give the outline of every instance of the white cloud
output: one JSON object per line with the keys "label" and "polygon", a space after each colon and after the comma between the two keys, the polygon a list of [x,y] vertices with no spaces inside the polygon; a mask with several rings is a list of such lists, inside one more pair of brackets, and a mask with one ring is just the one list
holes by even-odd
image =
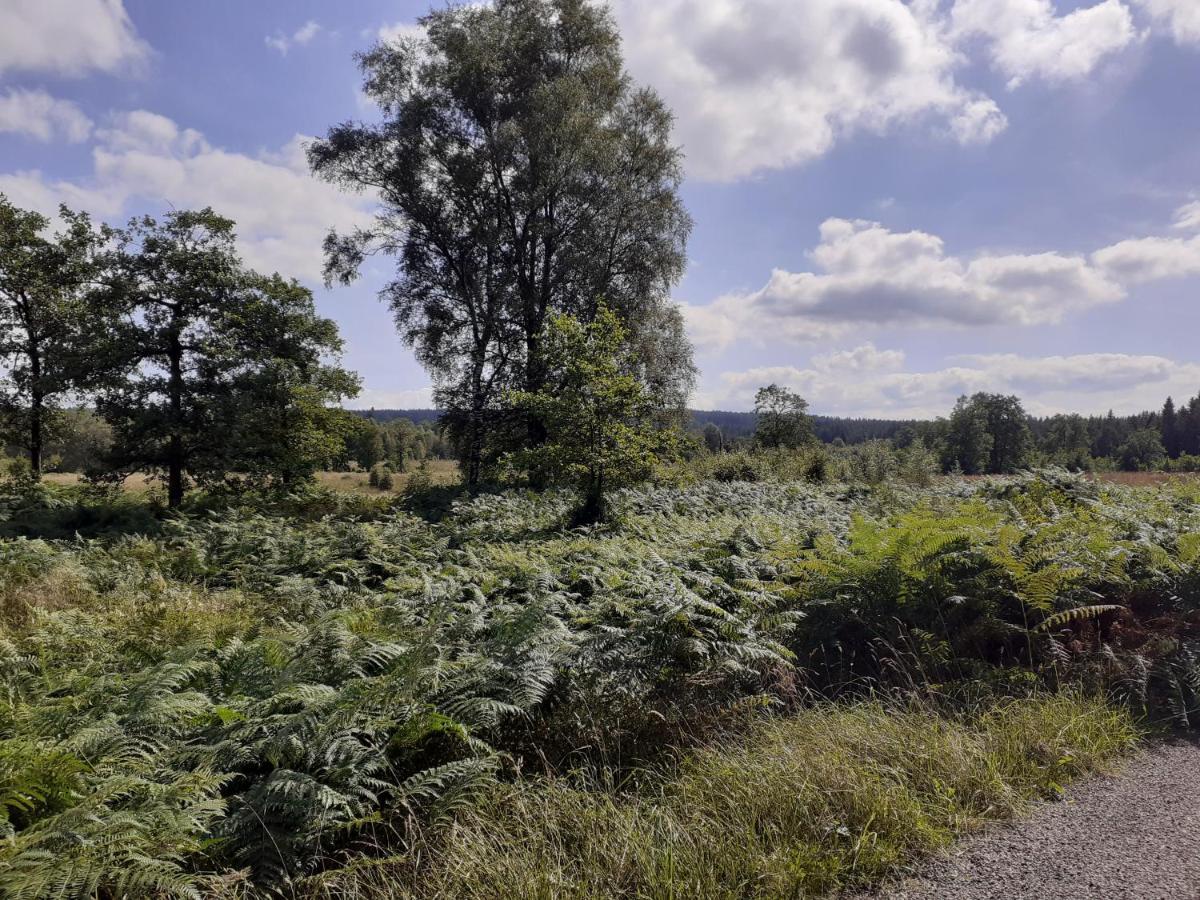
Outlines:
{"label": "white cloud", "polygon": [[418,39],[424,37],[426,33],[424,27],[417,23],[394,23],[382,26],[376,31],[374,36],[383,43],[391,43],[399,40]]}
{"label": "white cloud", "polygon": [[321,278],[323,238],[330,227],[346,230],[369,222],[368,204],[310,176],[304,156],[305,137],[296,136],[279,150],[253,156],[231,152],[210,145],[198,131],[183,129],[168,118],[146,111],[138,111],[119,115],[111,126],[97,131],[92,176],[78,181],[50,180],[36,170],[0,175],[0,188],[14,203],[52,214],[60,201],[108,219],[169,204],[181,209],[209,206],[237,221],[240,246],[249,264],[257,268],[315,281]]}
{"label": "white cloud", "polygon": [[76,76],[91,71],[113,72],[143,63],[150,55],[150,49],[139,37],[120,0],[5,0],[0,31],[0,72],[15,70],[47,72],[61,75]]}
{"label": "white cloud", "polygon": [[1104,353],[1043,357],[1024,357],[1010,354],[964,357],[961,364],[925,372],[899,371],[891,367],[863,370],[852,362],[860,352],[879,353],[869,346],[830,355],[845,361],[843,365],[831,365],[828,357],[815,357],[807,368],[780,366],[725,372],[699,392],[694,405],[700,408],[749,408],[756,388],[772,382],[788,386],[805,396],[814,411],[828,414],[901,418],[946,415],[959,395],[985,391],[1019,394],[1030,412],[1041,415],[1062,412],[1100,413],[1112,408],[1125,413],[1158,407],[1168,394],[1191,396],[1200,380],[1200,365],[1178,362],[1159,356]]}
{"label": "white cloud", "polygon": [[398,390],[383,390],[365,389],[351,402],[350,407],[357,409],[434,409],[431,386],[416,389]]}
{"label": "white cloud", "polygon": [[1095,252],[1092,257],[1095,264],[1112,277],[1127,283],[1132,283],[1191,276],[1200,274],[1200,235],[1189,239],[1156,237],[1125,240]]}
{"label": "white cloud", "polygon": [[873,343],[869,342],[852,349],[816,355],[811,358],[810,363],[815,370],[827,372],[858,373],[898,369],[902,367],[905,361],[905,353],[899,350],[878,350]]}
{"label": "white cloud", "polygon": [[1200,4],[1194,0],[1133,0],[1158,24],[1165,25],[1170,31],[1175,41],[1180,44],[1200,43]]}
{"label": "white cloud", "polygon": [[10,132],[23,134],[41,141],[49,141],[58,137],[75,144],[89,138],[93,123],[74,102],[54,98],[43,90],[9,89],[0,93],[0,132]]}
{"label": "white cloud", "polygon": [[316,21],[310,20],[289,35],[279,31],[266,37],[265,42],[267,46],[278,51],[281,55],[286,55],[293,46],[305,46],[311,42],[323,28]]}
{"label": "white cloud", "polygon": [[1200,199],[1184,205],[1175,211],[1174,226],[1175,228],[1183,230],[1193,230],[1200,231]]}
{"label": "white cloud", "polygon": [[792,272],[777,268],[763,288],[751,293],[726,295],[703,307],[684,307],[693,339],[704,349],[719,349],[735,340],[774,337],[808,340],[833,337],[865,325],[1033,325],[1058,323],[1068,313],[1118,301],[1125,296],[1121,286],[1083,258],[1056,253],[980,255],[967,259],[946,255],[942,239],[922,231],[892,232],[878,223],[833,218],[820,226],[821,241],[811,255],[818,271]]}
{"label": "white cloud", "polygon": [[1126,47],[1138,37],[1131,13],[1121,0],[1108,0],[1059,16],[1051,0],[956,0],[950,16],[952,33],[958,40],[978,36],[988,42],[992,65],[1009,78],[1009,88],[1015,87],[1028,78],[1036,77],[1055,82],[1087,76],[1106,57]]}
{"label": "white cloud", "polygon": [[946,132],[964,143],[988,140],[1005,128],[1004,116],[991,100],[956,83],[952,72],[962,59],[947,39],[934,2],[891,0],[707,0],[703,4],[690,0],[616,0],[613,9],[622,30],[627,61],[635,78],[660,90],[678,117],[677,132],[688,158],[689,172],[710,180],[733,180],[764,170],[804,163],[827,153],[843,136],[856,131],[882,132],[922,118],[941,122]]}

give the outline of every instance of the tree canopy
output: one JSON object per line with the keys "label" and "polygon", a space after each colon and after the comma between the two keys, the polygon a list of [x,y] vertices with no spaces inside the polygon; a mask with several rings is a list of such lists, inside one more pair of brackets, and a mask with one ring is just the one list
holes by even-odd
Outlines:
{"label": "tree canopy", "polygon": [[328,279],[351,282],[368,254],[380,252],[397,256],[398,276],[383,291],[401,332],[435,380],[436,398],[458,443],[468,482],[478,481],[486,458],[509,448],[546,439],[546,426],[533,412],[524,421],[506,421],[501,399],[511,389],[538,393],[548,378],[539,345],[550,317],[564,313],[589,322],[602,299],[623,324],[628,342],[640,349],[638,374],[661,403],[683,404],[695,374],[681,318],[667,300],[669,287],[682,275],[691,222],[679,197],[680,153],[670,140],[672,117],[656,93],[634,86],[623,68],[618,31],[606,8],[581,0],[499,0],[491,5],[449,7],[422,18],[423,36],[381,43],[359,57],[366,96],[380,108],[382,122],[340,124],[309,150],[313,171],[332,182],[377,195],[382,206],[372,226],[349,234],[331,234],[326,244]]}
{"label": "tree canopy", "polygon": [[233,475],[258,480],[273,477],[287,483],[310,471],[332,451],[325,436],[331,424],[324,406],[356,392],[356,378],[323,360],[341,349],[335,324],[316,315],[310,291],[278,276],[265,277],[245,269],[235,249],[233,222],[207,210],[171,212],[161,220],[145,217],[116,232],[111,264],[114,274],[106,333],[109,370],[97,398],[98,408],[115,430],[110,465],[114,474],[137,470],[165,472],[169,504],[176,507],[182,500],[187,475],[209,483]]}
{"label": "tree canopy", "polygon": [[512,392],[506,400],[515,409],[537,415],[546,426],[547,441],[510,454],[509,460],[536,481],[577,484],[584,497],[578,518],[585,523],[604,517],[605,491],[647,479],[660,458],[673,454],[672,433],[659,428],[655,420],[656,406],[648,390],[631,371],[635,363],[627,348],[625,332],[616,314],[603,306],[588,324],[565,314],[554,315],[547,324],[540,350],[546,378],[539,392]]}
{"label": "tree canopy", "polygon": [[808,403],[804,398],[787,388],[772,384],[758,390],[755,397],[755,408],[756,422],[755,439],[759,445],[768,448],[795,448],[815,440],[811,421],[807,413]]}
{"label": "tree canopy", "polygon": [[81,346],[85,325],[82,303],[94,270],[94,257],[99,238],[87,217],[61,210],[68,227],[54,236],[47,234],[51,222],[42,215],[16,207],[0,193],[0,363],[5,371],[0,384],[0,413],[9,434],[16,434],[27,453],[34,477],[41,475],[45,446],[51,438],[62,402],[86,380],[86,353]]}

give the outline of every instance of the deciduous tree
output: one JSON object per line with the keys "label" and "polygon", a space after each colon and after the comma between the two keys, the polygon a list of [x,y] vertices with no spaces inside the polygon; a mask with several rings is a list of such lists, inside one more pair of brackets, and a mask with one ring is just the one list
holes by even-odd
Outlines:
{"label": "deciduous tree", "polygon": [[326,360],[341,349],[334,323],[317,317],[309,291],[278,276],[267,278],[246,270],[236,252],[233,221],[206,210],[171,212],[160,221],[145,216],[117,233],[112,261],[114,302],[110,306],[123,314],[104,324],[111,357],[117,360],[98,396],[98,409],[113,425],[115,442],[110,462],[113,474],[135,470],[165,473],[169,506],[180,505],[188,475],[209,483],[231,476],[291,483],[337,449],[327,432],[340,420],[325,407],[356,390],[355,378]]}
{"label": "deciduous tree", "polygon": [[793,448],[815,441],[811,420],[807,413],[808,404],[806,400],[791,390],[775,384],[758,389],[755,399],[756,428],[755,437],[758,444],[768,448]]}
{"label": "deciduous tree", "polygon": [[75,214],[63,208],[61,214],[66,221],[66,230],[50,235],[47,217],[14,206],[0,193],[0,364],[4,368],[0,386],[0,410],[7,432],[27,452],[33,477],[41,477],[45,447],[51,438],[62,402],[86,380],[88,360],[80,350],[79,335],[88,329],[83,320],[83,295],[95,273],[94,260],[99,237],[86,216]]}
{"label": "deciduous tree", "polygon": [[569,483],[579,486],[584,499],[577,520],[590,523],[604,517],[606,491],[646,479],[659,459],[674,453],[675,434],[661,428],[655,417],[657,408],[648,390],[632,372],[636,362],[630,358],[625,331],[615,313],[602,307],[590,324],[566,315],[556,315],[547,323],[540,349],[547,379],[539,392],[513,392],[508,398],[514,409],[537,415],[548,429],[545,443],[510,454],[509,460],[530,476],[553,483]]}
{"label": "deciduous tree", "polygon": [[667,298],[670,286],[682,275],[691,223],[677,192],[681,181],[680,153],[671,142],[671,115],[656,93],[635,87],[624,71],[617,29],[605,7],[582,0],[498,0],[494,4],[450,7],[422,18],[423,36],[381,43],[358,58],[365,76],[365,94],[383,113],[379,124],[344,123],[309,151],[314,172],[333,182],[377,195],[382,205],[372,227],[327,240],[327,278],[352,281],[368,253],[382,252],[398,256],[398,277],[383,291],[402,334],[434,377],[437,400],[458,443],[467,481],[477,482],[489,450],[544,440],[547,426],[531,411],[522,422],[505,421],[500,399],[513,388],[537,395],[548,379],[539,345],[549,316],[565,313],[587,323],[595,314],[601,297],[623,324],[630,343],[642,349],[639,375],[662,403],[687,397],[694,376],[689,345]]}

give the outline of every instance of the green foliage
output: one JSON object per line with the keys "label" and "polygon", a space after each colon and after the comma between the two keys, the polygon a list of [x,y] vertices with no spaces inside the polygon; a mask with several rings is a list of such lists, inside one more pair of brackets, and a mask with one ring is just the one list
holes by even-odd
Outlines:
{"label": "green foliage", "polygon": [[209,210],[171,212],[160,222],[147,216],[114,233],[115,248],[108,266],[112,280],[106,304],[107,317],[98,323],[97,354],[108,365],[97,406],[115,432],[109,468],[115,478],[136,470],[164,473],[171,507],[181,504],[187,475],[207,484],[239,480],[261,486],[273,480],[288,489],[307,478],[337,452],[339,417],[326,407],[357,390],[356,378],[325,360],[341,350],[335,324],[316,315],[311,293],[294,281],[247,272],[236,252],[233,222]]}
{"label": "green foliage", "polygon": [[[568,491],[461,496],[429,521],[402,510],[419,502],[410,493],[391,504],[298,497],[275,511],[227,506],[168,516],[125,536],[0,541],[0,828],[0,893],[17,896],[155,895],[234,891],[317,892],[364,871],[389,871],[398,892],[539,875],[552,855],[572,885],[614,870],[607,849],[590,863],[553,843],[582,829],[615,854],[639,847],[629,884],[707,890],[680,859],[709,863],[714,885],[740,884],[751,869],[808,889],[876,877],[969,823],[1087,769],[1129,738],[1125,716],[1072,698],[1006,706],[1005,698],[1076,685],[1153,721],[1188,723],[1200,696],[1200,642],[1193,625],[1200,598],[1200,493],[1187,481],[1152,490],[1107,486],[1058,471],[978,482],[943,480],[922,488],[894,478],[873,486],[778,479],[768,471],[764,480],[627,487],[610,495],[616,514],[606,528],[563,527],[575,497]],[[96,516],[114,499],[44,487],[0,496],[6,528],[18,529],[53,510]],[[801,708],[814,699],[869,696],[919,700],[942,715]],[[643,770],[689,760],[658,789]],[[967,728],[961,715],[997,704],[1005,711]],[[821,787],[785,792],[799,774],[821,773]],[[547,795],[528,782],[533,771],[560,779]],[[776,727],[797,750],[772,757]],[[752,822],[800,823],[787,832],[749,828]],[[780,452],[778,465],[804,465],[804,453]],[[744,751],[728,741],[730,732],[755,734]],[[674,752],[700,743],[718,747],[690,758]],[[621,783],[624,800],[587,787]],[[849,851],[868,831],[876,853]],[[761,732],[764,709],[780,720]],[[533,855],[511,854],[511,838]]]}
{"label": "green foliage", "polygon": [[382,490],[392,490],[394,486],[394,477],[391,469],[388,464],[380,462],[371,467],[369,474],[368,480],[369,486]]}
{"label": "green foliage", "polygon": [[964,474],[1009,474],[1029,465],[1032,442],[1027,416],[1018,397],[981,393],[960,397],[947,425],[944,449],[944,464],[947,469],[956,468]]}
{"label": "green foliage", "polygon": [[1152,471],[1161,468],[1168,458],[1158,429],[1141,429],[1132,433],[1116,452],[1122,468],[1128,471]]}
{"label": "green foliage", "polygon": [[755,397],[755,414],[756,418],[755,439],[759,446],[770,449],[781,448],[795,448],[815,440],[810,419],[807,413],[808,402],[794,392],[775,383],[758,390]]}
{"label": "green foliage", "polygon": [[89,324],[83,315],[87,306],[88,285],[95,276],[94,258],[99,237],[87,217],[62,208],[60,213],[67,225],[64,231],[48,237],[49,220],[42,215],[15,207],[0,193],[0,359],[5,373],[0,388],[0,422],[9,440],[17,443],[28,456],[34,477],[41,477],[45,447],[54,435],[60,419],[60,408],[67,395],[89,386],[89,367],[93,363],[85,349]]}
{"label": "green foliage", "polygon": [[1037,697],[950,720],[920,708],[889,708],[876,704],[817,708],[761,725],[744,738],[691,754],[639,792],[581,788],[567,781],[496,787],[452,832],[431,840],[415,862],[401,857],[328,874],[305,883],[302,896],[322,900],[351,896],[366,900],[468,897],[483,899],[579,897],[784,898],[819,896],[876,884],[965,832],[1013,818],[1035,799],[1056,795],[1063,783],[1105,769],[1131,749],[1137,736],[1127,716],[1096,702],[1073,697]]}
{"label": "green foliage", "polygon": [[663,409],[682,407],[695,375],[681,314],[669,300],[669,288],[682,276],[691,222],[680,200],[681,154],[671,136],[671,114],[654,91],[636,86],[624,70],[618,29],[606,7],[583,0],[502,0],[494,4],[446,6],[424,17],[421,37],[379,43],[360,56],[365,96],[381,110],[377,124],[350,122],[337,126],[308,152],[316,174],[349,189],[380,193],[382,206],[370,227],[328,238],[326,276],[346,283],[356,278],[367,256],[378,251],[396,256],[398,276],[384,291],[401,332],[437,383],[436,401],[454,438],[468,484],[479,482],[484,464],[503,451],[541,442],[540,423],[509,420],[501,411],[502,397],[514,389],[537,395],[547,386],[538,343],[550,317],[566,314],[590,321],[602,297],[624,325],[637,365],[631,369]]}
{"label": "green foliage", "polygon": [[655,402],[638,378],[630,372],[625,331],[615,314],[602,305],[594,321],[586,324],[566,315],[552,318],[542,339],[542,365],[546,372],[546,386],[537,393],[515,392],[507,400],[512,409],[535,417],[546,427],[546,442],[509,455],[509,463],[542,483],[575,484],[585,497],[579,520],[592,523],[603,517],[605,492],[648,479],[658,461],[673,454],[674,435],[658,427]]}

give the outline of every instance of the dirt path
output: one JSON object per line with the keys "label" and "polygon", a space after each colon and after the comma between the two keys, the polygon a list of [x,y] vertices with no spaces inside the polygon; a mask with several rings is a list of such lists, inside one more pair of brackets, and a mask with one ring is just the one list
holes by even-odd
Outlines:
{"label": "dirt path", "polygon": [[1093,900],[1195,900],[1200,897],[1200,744],[1176,743],[1150,750],[1131,763],[1118,777],[1096,779],[1070,788],[1064,802],[1041,805],[1029,817],[1007,827],[969,839],[928,866],[919,876],[885,888],[877,896],[902,900],[1042,900]]}

